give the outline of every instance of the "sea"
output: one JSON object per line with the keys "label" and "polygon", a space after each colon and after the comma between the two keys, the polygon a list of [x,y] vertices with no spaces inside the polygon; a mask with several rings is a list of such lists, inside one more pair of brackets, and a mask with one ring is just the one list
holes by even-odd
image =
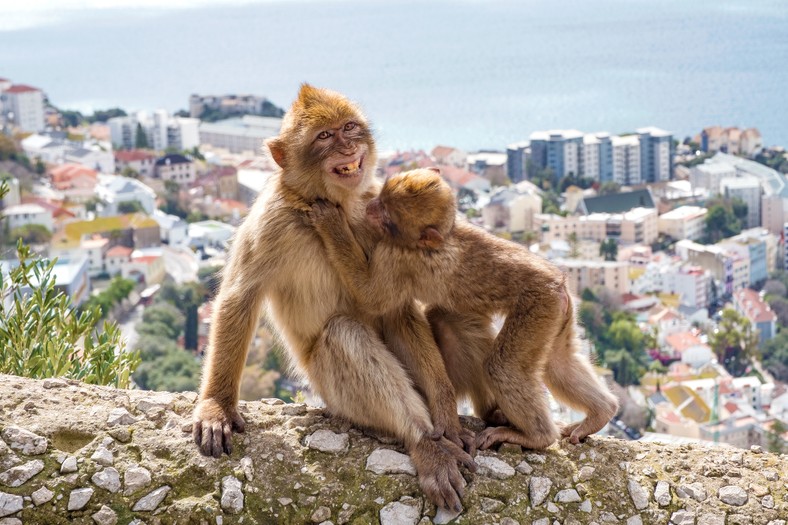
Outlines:
{"label": "sea", "polygon": [[622,133],[653,125],[673,132],[679,140],[698,134],[704,126],[718,125],[760,128],[766,145],[788,145],[788,0],[472,0],[446,1],[368,0],[268,0],[177,2],[51,1],[47,11],[25,12],[47,1],[0,0],[0,77],[42,88],[56,107],[88,111],[118,106],[127,110],[186,109],[190,94],[250,93],[266,96],[277,105],[288,107],[302,82],[338,90],[360,103],[372,122],[382,149],[430,148],[444,144],[468,150],[502,150],[512,143],[526,140],[533,131],[561,128]]}

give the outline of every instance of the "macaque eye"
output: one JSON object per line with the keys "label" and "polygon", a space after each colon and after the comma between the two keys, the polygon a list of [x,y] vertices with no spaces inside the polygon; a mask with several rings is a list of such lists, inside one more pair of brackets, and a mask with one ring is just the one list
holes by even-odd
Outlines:
{"label": "macaque eye", "polygon": [[349,122],[344,125],[344,131],[350,131],[356,128],[357,126],[358,125],[354,122]]}
{"label": "macaque eye", "polygon": [[317,139],[320,140],[324,140],[330,138],[332,135],[333,134],[328,131],[322,131],[322,132],[318,134]]}

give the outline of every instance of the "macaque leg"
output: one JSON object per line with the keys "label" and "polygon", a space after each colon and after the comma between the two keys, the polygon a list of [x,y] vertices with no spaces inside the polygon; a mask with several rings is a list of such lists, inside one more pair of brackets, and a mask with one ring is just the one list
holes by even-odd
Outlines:
{"label": "macaque leg", "polygon": [[556,334],[555,321],[559,314],[560,306],[559,301],[543,296],[534,297],[526,296],[508,316],[494,343],[494,350],[485,364],[484,369],[501,410],[510,422],[511,427],[493,427],[485,429],[478,437],[477,444],[482,450],[506,442],[520,445],[526,448],[543,449],[553,443],[559,436],[558,430],[551,418],[542,380],[544,365]]}
{"label": "macaque leg", "polygon": [[481,371],[488,355],[492,352],[494,337],[491,320],[485,316],[453,312],[437,307],[432,307],[426,312],[433,334],[442,355],[448,375],[458,395],[470,397],[475,414],[489,423],[500,425],[507,425],[507,420],[500,411],[486,377]]}
{"label": "macaque leg", "polygon": [[555,340],[551,357],[545,372],[545,381],[552,394],[561,402],[576,410],[583,411],[587,417],[579,422],[568,425],[561,430],[562,437],[569,437],[570,441],[576,444],[589,435],[597,432],[605,426],[616,413],[618,409],[618,401],[597,376],[589,360],[577,352],[578,344],[575,332],[575,323],[574,314],[571,307],[566,315],[566,320]]}
{"label": "macaque leg", "polygon": [[426,397],[434,429],[432,437],[436,439],[444,436],[473,455],[475,451],[475,436],[473,432],[462,427],[459,421],[455,390],[447,374],[443,360],[426,318],[418,306],[412,301],[401,310],[387,315],[381,319],[383,336],[386,347],[402,361],[412,377],[417,387]]}
{"label": "macaque leg", "polygon": [[313,386],[323,399],[329,410],[357,424],[378,429],[402,439],[416,467],[421,487],[432,502],[441,507],[454,509],[461,508],[460,500],[465,482],[459,471],[458,462],[476,470],[472,458],[459,447],[446,439],[436,440],[431,439],[433,428],[427,408],[401,364],[369,327],[347,316],[337,315],[328,320],[321,336],[315,344],[307,362],[307,374]]}

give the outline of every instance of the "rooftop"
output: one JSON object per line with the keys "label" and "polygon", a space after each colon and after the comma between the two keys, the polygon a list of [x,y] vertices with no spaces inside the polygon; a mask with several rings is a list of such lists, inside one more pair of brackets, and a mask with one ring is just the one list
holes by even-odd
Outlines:
{"label": "rooftop", "polygon": [[212,123],[201,123],[199,129],[201,133],[212,133],[259,138],[263,139],[278,135],[281,127],[282,118],[247,116],[242,117],[227,119]]}
{"label": "rooftop", "polygon": [[682,206],[661,215],[660,216],[661,219],[674,220],[688,220],[705,216],[707,213],[707,209],[702,207],[694,206]]}
{"label": "rooftop", "polygon": [[720,163],[735,167],[737,171],[745,173],[757,177],[760,181],[767,196],[776,195],[780,195],[783,199],[788,199],[788,180],[785,175],[760,163],[724,153],[718,153],[708,160],[703,165]]}
{"label": "rooftop", "polygon": [[622,213],[640,207],[651,208],[655,208],[655,204],[651,192],[647,189],[643,189],[630,192],[626,192],[592,197],[587,197],[583,199],[583,205],[586,214],[599,212],[610,213]]}
{"label": "rooftop", "polygon": [[13,85],[11,87],[4,91],[4,93],[18,93],[37,92],[41,92],[41,90],[32,86],[27,85],[23,84],[19,84]]}

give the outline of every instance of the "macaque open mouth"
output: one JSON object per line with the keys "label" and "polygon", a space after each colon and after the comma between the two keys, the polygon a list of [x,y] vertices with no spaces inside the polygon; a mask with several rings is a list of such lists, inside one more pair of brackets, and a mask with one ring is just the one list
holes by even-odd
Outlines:
{"label": "macaque open mouth", "polygon": [[357,175],[361,170],[363,166],[364,157],[360,157],[358,160],[351,163],[338,166],[334,168],[333,172],[341,177],[349,177]]}

